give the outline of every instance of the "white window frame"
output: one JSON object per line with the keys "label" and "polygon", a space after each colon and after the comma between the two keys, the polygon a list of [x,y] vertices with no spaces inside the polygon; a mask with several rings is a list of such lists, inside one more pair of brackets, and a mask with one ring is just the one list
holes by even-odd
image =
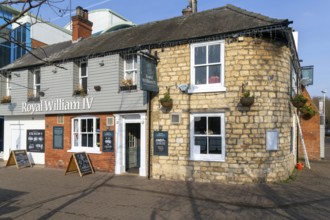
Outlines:
{"label": "white window frame", "polygon": [[[81,117],[76,117],[71,119],[71,149],[67,152],[83,152],[100,154],[101,152],[100,147],[100,143],[97,142],[97,135],[100,135],[100,130],[96,128],[96,120],[99,119],[100,121],[100,118],[95,116],[79,116]],[[85,147],[81,146],[82,144],[82,134],[87,132],[82,132],[81,129],[81,122],[82,120],[86,120],[88,119],[93,119],[93,132],[92,130],[93,136],[93,147]],[[75,134],[79,135],[78,136],[78,143],[76,147],[75,143]],[[77,125],[78,129],[79,130],[75,131],[75,120],[79,121],[78,122]]]}
{"label": "white window frame", "polygon": [[[87,61],[83,61],[79,63],[79,84],[80,88],[84,89],[83,88],[83,84],[82,82],[83,78],[87,78],[87,87],[85,92],[87,93],[88,91],[88,63]],[[86,64],[86,76],[82,76],[82,65],[85,64]]]}
{"label": "white window frame", "polygon": [[6,80],[6,96],[10,96],[12,94],[10,93],[11,87],[11,82],[12,76],[10,72],[8,75],[7,73]]}
{"label": "white window frame", "polygon": [[[190,114],[190,160],[203,161],[211,161],[224,162],[226,153],[225,152],[226,147],[225,146],[225,117],[225,113],[194,113]],[[194,127],[194,121],[195,117],[220,117],[221,119],[221,132],[219,136],[223,137],[222,138],[222,143],[221,154],[203,154],[197,153],[197,151],[199,152],[200,147],[194,144],[195,140]],[[207,135],[205,136],[209,136],[211,135]]]}
{"label": "white window frame", "polygon": [[[226,91],[225,84],[225,64],[224,60],[225,54],[225,42],[224,40],[220,40],[218,41],[214,41],[201,43],[191,44],[190,48],[191,54],[191,86],[189,90],[187,91],[190,93],[211,92],[215,92]],[[195,67],[201,66],[205,66],[216,65],[214,64],[219,64],[221,65],[220,72],[221,70],[220,77],[220,83],[204,84],[200,84],[196,85],[195,82]],[[195,48],[205,46],[207,49],[206,55],[207,57],[207,63],[208,61],[208,46],[215,45],[216,45],[219,44],[220,46],[220,62],[214,63],[208,63],[201,65],[195,65]],[[208,70],[207,73],[208,75]]]}
{"label": "white window frame", "polygon": [[[137,56],[136,54],[133,54],[125,56],[124,61],[124,80],[128,80],[129,79],[128,77],[129,73],[127,72],[131,72],[132,76],[131,78],[132,80],[132,85],[136,85],[137,83],[137,78],[136,80],[137,74],[137,69],[138,63]],[[132,67],[131,69],[127,68],[127,62],[128,58],[132,58]]]}
{"label": "white window frame", "polygon": [[[39,93],[41,89],[41,75],[40,68],[36,68],[35,70],[34,68],[33,75],[33,93],[34,97],[38,97],[39,96],[38,91]],[[39,72],[40,81],[38,84],[37,81],[37,72]],[[39,86],[39,92],[38,90],[38,85]]]}

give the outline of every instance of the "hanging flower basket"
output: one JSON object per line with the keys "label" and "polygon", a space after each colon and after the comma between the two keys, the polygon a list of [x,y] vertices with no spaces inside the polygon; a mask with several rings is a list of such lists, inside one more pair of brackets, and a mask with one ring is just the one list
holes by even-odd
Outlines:
{"label": "hanging flower basket", "polygon": [[304,105],[304,106],[300,108],[300,112],[302,113],[302,118],[306,120],[307,120],[313,117],[316,113],[316,112],[311,105],[307,106],[308,105]]}
{"label": "hanging flower basket", "polygon": [[307,98],[306,98],[302,95],[296,94],[298,95],[296,95],[291,99],[291,103],[292,103],[294,107],[298,108],[302,108],[306,103],[307,102]]}
{"label": "hanging flower basket", "polygon": [[253,105],[254,101],[254,97],[241,97],[240,102],[242,106],[244,106],[249,107]]}
{"label": "hanging flower basket", "polygon": [[159,100],[159,101],[162,106],[162,107],[167,108],[172,108],[173,104],[173,101],[168,92],[167,91],[164,95],[164,97]]}

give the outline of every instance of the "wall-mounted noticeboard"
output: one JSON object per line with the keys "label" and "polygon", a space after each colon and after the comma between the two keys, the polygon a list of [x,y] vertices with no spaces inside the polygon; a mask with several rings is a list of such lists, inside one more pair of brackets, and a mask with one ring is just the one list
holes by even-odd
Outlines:
{"label": "wall-mounted noticeboard", "polygon": [[113,152],[114,150],[114,131],[103,131],[102,136],[102,151],[105,152]]}
{"label": "wall-mounted noticeboard", "polygon": [[27,130],[27,150],[29,152],[44,152],[44,130]]}
{"label": "wall-mounted noticeboard", "polygon": [[166,131],[154,131],[154,155],[163,156],[168,156],[168,132]]}
{"label": "wall-mounted noticeboard", "polygon": [[53,129],[53,149],[63,149],[63,143],[64,127],[62,126],[54,126]]}

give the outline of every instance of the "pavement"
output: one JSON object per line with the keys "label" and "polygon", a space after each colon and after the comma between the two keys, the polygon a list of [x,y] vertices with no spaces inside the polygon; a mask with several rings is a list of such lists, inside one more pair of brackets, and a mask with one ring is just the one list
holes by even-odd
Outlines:
{"label": "pavement", "polygon": [[330,139],[328,137],[325,149],[326,155],[325,160],[317,161],[311,161],[311,169],[306,168],[301,171],[296,170],[291,178],[283,182],[268,184],[251,184],[239,185],[198,183],[178,181],[151,180],[133,175],[121,175],[117,176],[107,173],[98,172],[81,177],[76,173],[64,175],[64,170],[39,167],[18,169],[14,166],[5,168],[5,163],[0,161],[0,219],[73,219],[165,219],[311,219],[330,219]]}

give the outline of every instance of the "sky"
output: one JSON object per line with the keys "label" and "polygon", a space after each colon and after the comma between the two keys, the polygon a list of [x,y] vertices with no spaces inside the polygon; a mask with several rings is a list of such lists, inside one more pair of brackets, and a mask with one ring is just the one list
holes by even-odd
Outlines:
{"label": "sky", "polygon": [[[223,6],[227,4],[231,4],[246,10],[262,14],[269,17],[281,19],[287,19],[294,22],[290,26],[299,33],[298,48],[298,54],[301,61],[301,66],[314,66],[314,84],[306,88],[312,96],[323,96],[321,90],[326,90],[329,94],[325,94],[330,97],[330,72],[326,67],[327,63],[330,62],[330,40],[326,39],[330,36],[330,0],[227,0],[197,0],[197,7],[198,11],[202,11]],[[189,0],[71,0],[72,15],[76,14],[74,10],[78,5],[90,11],[103,8],[107,8],[137,24],[141,24],[170,18],[180,16],[182,11],[188,4]],[[58,25],[63,26],[69,22],[70,16],[69,12],[62,17],[58,17],[54,10],[44,7],[41,12],[42,18]],[[63,8],[70,9],[70,1],[66,0],[58,7]]]}

